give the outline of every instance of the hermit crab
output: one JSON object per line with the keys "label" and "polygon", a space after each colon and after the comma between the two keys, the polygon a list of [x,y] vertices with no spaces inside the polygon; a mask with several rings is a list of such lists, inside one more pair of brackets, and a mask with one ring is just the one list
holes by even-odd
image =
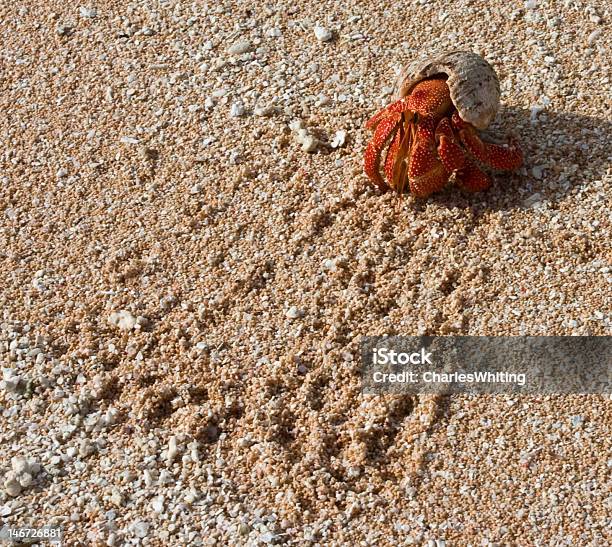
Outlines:
{"label": "hermit crab", "polygon": [[401,194],[407,186],[416,197],[425,197],[442,189],[453,175],[458,185],[466,191],[475,192],[488,188],[492,182],[482,168],[497,170],[514,170],[521,166],[523,161],[522,151],[514,138],[508,143],[496,142],[490,135],[478,133],[486,129],[493,120],[499,108],[500,90],[499,81],[492,67],[480,56],[471,52],[453,51],[431,56],[421,57],[406,67],[400,75],[395,88],[396,101],[373,116],[366,124],[366,128],[374,130],[374,134],[366,149],[364,160],[364,169],[367,176],[382,190],[392,189]]}

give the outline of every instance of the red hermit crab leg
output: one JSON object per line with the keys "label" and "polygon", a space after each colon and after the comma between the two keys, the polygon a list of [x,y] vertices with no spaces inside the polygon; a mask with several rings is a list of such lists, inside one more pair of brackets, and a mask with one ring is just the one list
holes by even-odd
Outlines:
{"label": "red hermit crab leg", "polygon": [[364,157],[364,170],[367,176],[381,189],[386,190],[388,186],[383,179],[379,171],[379,166],[382,152],[390,136],[402,120],[402,115],[398,113],[391,113],[380,121],[377,126],[373,137],[366,149]]}
{"label": "red hermit crab leg", "polygon": [[388,185],[393,188],[394,169],[397,163],[398,155],[398,150],[399,152],[401,142],[404,136],[404,131],[403,124],[400,124],[400,127],[398,128],[388,149],[384,167],[384,170]]}
{"label": "red hermit crab leg", "polygon": [[425,197],[442,189],[447,183],[449,175],[437,155],[434,135],[435,125],[434,118],[422,118],[418,123],[413,146],[410,153],[410,157],[407,176],[409,180],[411,192],[418,197]]}
{"label": "red hermit crab leg", "polygon": [[474,127],[461,119],[456,111],[452,117],[453,126],[457,129],[460,139],[470,154],[479,162],[494,169],[505,170],[512,170],[521,166],[523,162],[523,155],[519,146],[514,141],[507,145],[501,145],[489,143],[482,141],[478,135]]}
{"label": "red hermit crab leg", "polygon": [[403,193],[407,179],[408,158],[410,149],[414,140],[414,132],[415,134],[414,124],[410,123],[412,116],[407,120],[404,129],[404,135],[397,153],[393,171],[391,185],[394,190],[400,194]]}
{"label": "red hermit crab leg", "polygon": [[487,189],[491,184],[491,179],[472,161],[466,158],[466,164],[464,168],[457,172],[456,177],[457,184],[463,189],[469,192],[478,192]]}
{"label": "red hermit crab leg", "polygon": [[487,175],[471,160],[467,158],[464,151],[457,142],[448,118],[443,118],[436,128],[436,140],[438,143],[438,154],[447,171],[450,172],[456,172],[456,180],[458,185],[463,189],[470,192],[478,192],[486,189],[491,185],[491,181]]}
{"label": "red hermit crab leg", "polygon": [[392,103],[377,113],[368,120],[365,125],[365,129],[372,129],[376,128],[379,123],[388,116],[395,114],[401,113],[406,110],[406,99],[400,99]]}
{"label": "red hermit crab leg", "polygon": [[450,173],[462,169],[465,165],[467,160],[464,151],[458,143],[453,132],[449,118],[443,118],[439,123],[436,129],[435,135],[435,139],[438,144],[437,149],[439,157],[446,170]]}
{"label": "red hermit crab leg", "polygon": [[365,125],[365,129],[375,129],[381,120],[385,118],[389,114],[388,107],[378,112],[367,121]]}
{"label": "red hermit crab leg", "polygon": [[443,118],[436,129],[436,140],[438,143],[438,154],[447,171],[450,172],[456,172],[456,180],[458,185],[465,190],[471,192],[478,192],[486,189],[491,185],[491,181],[487,175],[471,160],[467,158],[464,151],[457,142],[448,118]]}

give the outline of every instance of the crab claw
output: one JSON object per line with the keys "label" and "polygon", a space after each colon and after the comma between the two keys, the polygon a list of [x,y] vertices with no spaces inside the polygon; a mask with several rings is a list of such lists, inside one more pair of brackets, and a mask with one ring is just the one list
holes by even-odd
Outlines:
{"label": "crab claw", "polygon": [[366,149],[364,157],[364,170],[367,176],[383,191],[389,188],[381,176],[379,168],[382,152],[389,138],[393,133],[397,126],[402,120],[402,115],[399,113],[390,113],[377,122],[376,129],[373,137]]}
{"label": "crab claw", "polygon": [[417,113],[421,116],[433,116],[438,117],[445,113],[452,105],[449,89],[445,80],[424,80],[415,86],[409,95],[392,103],[377,113],[367,121],[365,125],[366,129],[374,129],[383,119],[392,114],[407,112]]}
{"label": "crab claw", "polygon": [[424,80],[417,84],[406,98],[406,109],[416,113],[423,117],[433,116],[437,119],[445,113],[452,107],[452,103],[448,86],[445,80],[436,79],[432,80]]}
{"label": "crab claw", "polygon": [[482,141],[478,135],[476,129],[470,124],[462,120],[456,111],[452,116],[452,122],[459,134],[461,141],[470,154],[479,162],[494,169],[503,170],[513,170],[521,166],[523,162],[523,155],[521,150],[517,143],[513,141],[507,145],[502,145],[494,144]]}

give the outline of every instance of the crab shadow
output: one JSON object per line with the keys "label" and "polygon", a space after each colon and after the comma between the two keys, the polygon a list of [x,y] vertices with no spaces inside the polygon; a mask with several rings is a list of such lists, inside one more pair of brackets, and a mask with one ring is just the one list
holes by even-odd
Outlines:
{"label": "crab shadow", "polygon": [[[552,203],[560,200],[577,190],[603,178],[610,166],[610,154],[607,147],[612,138],[612,122],[605,120],[569,112],[542,111],[532,117],[531,110],[517,107],[502,107],[496,122],[490,127],[493,135],[515,134],[524,151],[525,163],[519,171],[512,173],[503,172],[491,174],[493,186],[485,192],[474,194],[461,193],[454,184],[442,192],[432,197],[441,205],[451,208],[466,208],[481,216],[492,211],[506,211],[525,208],[529,197],[540,194],[533,199],[544,199]],[[417,211],[427,206],[425,200],[414,200],[413,208]]]}

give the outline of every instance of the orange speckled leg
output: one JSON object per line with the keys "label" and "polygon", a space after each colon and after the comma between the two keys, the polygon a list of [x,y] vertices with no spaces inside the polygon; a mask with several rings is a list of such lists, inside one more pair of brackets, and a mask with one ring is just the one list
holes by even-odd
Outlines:
{"label": "orange speckled leg", "polygon": [[469,192],[477,192],[485,190],[491,186],[491,180],[472,160],[466,160],[466,164],[464,168],[457,172],[456,179],[459,186],[463,189]]}
{"label": "orange speckled leg", "polygon": [[494,169],[503,170],[514,170],[521,166],[523,162],[523,155],[521,150],[517,143],[513,141],[507,145],[500,145],[484,142],[480,138],[472,125],[462,120],[456,112],[452,115],[452,121],[453,125],[459,134],[461,141],[469,153],[479,162]]}
{"label": "orange speckled leg", "polygon": [[449,118],[443,118],[439,123],[436,129],[435,136],[437,147],[438,155],[446,170],[450,173],[461,169],[465,166],[467,159],[464,151],[455,138]]}
{"label": "orange speckled leg", "polygon": [[398,113],[391,113],[380,121],[377,126],[373,137],[366,149],[364,157],[364,170],[366,174],[380,189],[385,190],[389,188],[381,176],[379,168],[382,152],[388,140],[402,119],[402,115]]}
{"label": "orange speckled leg", "polygon": [[365,129],[375,129],[381,121],[387,117],[395,114],[399,114],[406,110],[406,99],[401,99],[389,105],[377,113],[368,120],[365,125]]}
{"label": "orange speckled leg", "polygon": [[437,155],[434,134],[435,122],[433,118],[423,118],[418,122],[414,145],[412,147],[410,154],[410,159],[407,173],[410,185],[411,193],[418,197],[426,197],[433,193],[441,190],[448,183],[449,174],[440,160]]}
{"label": "orange speckled leg", "polygon": [[407,174],[409,153],[414,139],[415,127],[413,123],[407,121],[404,130],[404,135],[397,154],[397,160],[394,166],[393,177],[391,185],[394,190],[400,194],[403,194],[407,181]]}
{"label": "orange speckled leg", "polygon": [[403,125],[401,123],[396,132],[388,149],[384,167],[384,170],[388,185],[393,188],[393,180],[394,168],[397,160],[401,161],[401,158],[398,157],[398,153],[402,139],[403,139],[404,133]]}

